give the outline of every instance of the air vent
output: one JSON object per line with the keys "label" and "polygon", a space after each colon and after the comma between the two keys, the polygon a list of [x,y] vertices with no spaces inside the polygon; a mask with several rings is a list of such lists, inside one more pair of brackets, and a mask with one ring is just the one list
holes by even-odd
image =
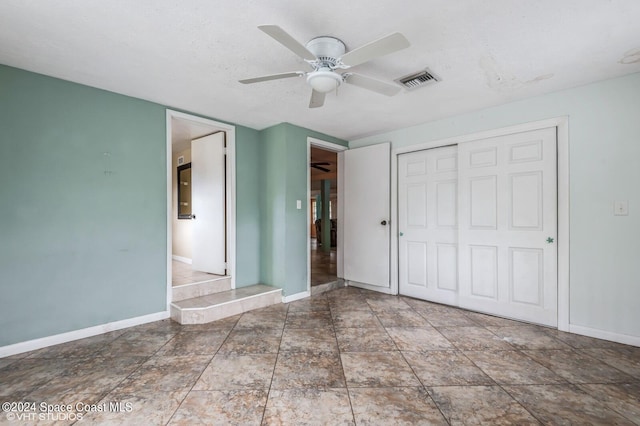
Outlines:
{"label": "air vent", "polygon": [[432,72],[427,69],[416,73],[414,73],[398,79],[393,80],[400,84],[404,87],[409,90],[414,90],[421,87],[438,82],[440,79],[436,77]]}

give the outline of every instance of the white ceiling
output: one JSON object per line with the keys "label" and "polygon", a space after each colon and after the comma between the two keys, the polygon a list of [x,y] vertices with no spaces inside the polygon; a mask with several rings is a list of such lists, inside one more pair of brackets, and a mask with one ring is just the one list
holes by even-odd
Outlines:
{"label": "white ceiling", "polygon": [[[1,0],[0,5],[0,63],[144,99],[258,129],[285,121],[348,140],[507,102],[640,71],[640,0],[629,0],[353,0],[294,1],[290,0],[40,0]],[[302,60],[256,28],[263,24],[278,24],[303,44],[314,36],[329,35],[342,39],[349,50],[398,30],[412,43],[409,48],[353,68],[354,72],[388,81],[428,67],[443,80],[439,84],[389,98],[347,84],[340,87],[337,94],[328,94],[324,108],[308,109],[310,90],[302,77],[243,86],[236,80],[267,74],[308,69]]]}
{"label": "white ceiling", "polygon": [[191,147],[191,141],[198,138],[212,134],[221,130],[212,126],[207,125],[189,120],[172,118],[172,123],[171,127],[172,135],[172,152],[175,153],[187,149]]}

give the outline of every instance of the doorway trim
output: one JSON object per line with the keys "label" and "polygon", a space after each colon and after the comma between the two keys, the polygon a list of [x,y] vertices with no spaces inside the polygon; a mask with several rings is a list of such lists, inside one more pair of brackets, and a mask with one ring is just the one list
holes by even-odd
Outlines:
{"label": "doorway trim", "polygon": [[[337,174],[338,198],[338,208],[337,217],[338,223],[344,223],[344,212],[342,208],[342,199],[344,195],[340,177],[344,172],[344,165],[340,154],[348,149],[348,147],[330,142],[311,137],[307,137],[307,163],[306,167],[307,171],[307,191],[305,204],[309,207],[309,201],[311,198],[311,187],[310,183],[311,175],[310,165],[311,157],[311,147],[313,146],[324,150],[338,153],[338,170]],[[337,277],[342,278],[343,253],[342,244],[342,227],[338,226],[337,230],[336,247]],[[311,295],[311,236],[310,227],[307,223],[306,229],[307,239],[307,297]]]}
{"label": "doorway trim", "polygon": [[558,247],[558,296],[557,300],[558,330],[569,332],[570,316],[570,305],[569,254],[570,250],[569,207],[569,116],[561,116],[554,118],[484,131],[392,149],[391,180],[391,241],[391,286],[392,294],[398,294],[399,271],[398,252],[398,156],[402,154],[466,142],[553,127],[557,128],[557,207],[558,233],[557,237]]}
{"label": "doorway trim", "polygon": [[227,275],[230,275],[231,288],[236,289],[236,234],[235,211],[236,201],[235,158],[236,128],[232,125],[193,115],[169,109],[166,109],[166,175],[167,201],[166,205],[167,217],[167,254],[166,258],[167,266],[167,311],[170,311],[172,299],[172,198],[172,179],[173,175],[172,164],[172,118],[206,125],[226,133],[226,172],[225,176],[226,196],[226,237]]}

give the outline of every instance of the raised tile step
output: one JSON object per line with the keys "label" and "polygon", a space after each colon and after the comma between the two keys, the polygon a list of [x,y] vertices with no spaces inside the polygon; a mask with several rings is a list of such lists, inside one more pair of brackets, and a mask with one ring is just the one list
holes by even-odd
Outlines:
{"label": "raised tile step", "polygon": [[230,290],[231,288],[231,277],[227,276],[218,276],[218,277],[199,282],[173,286],[172,289],[172,301],[175,302],[213,294]]}
{"label": "raised tile step", "polygon": [[311,296],[317,295],[339,288],[346,287],[346,281],[340,278],[335,281],[322,284],[311,287]]}
{"label": "raised tile step", "polygon": [[203,324],[256,309],[266,307],[275,304],[282,303],[282,289],[261,284],[221,292],[204,296],[177,301],[171,304],[171,318],[181,324]]}

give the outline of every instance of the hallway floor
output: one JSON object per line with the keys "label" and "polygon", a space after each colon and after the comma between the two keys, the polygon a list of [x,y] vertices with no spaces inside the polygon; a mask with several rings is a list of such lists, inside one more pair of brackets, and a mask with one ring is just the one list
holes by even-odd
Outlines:
{"label": "hallway floor", "polygon": [[337,280],[336,248],[332,248],[330,252],[324,252],[321,247],[319,247],[315,238],[311,238],[311,278],[310,276],[311,286],[316,286]]}
{"label": "hallway floor", "polygon": [[175,286],[189,284],[205,281],[222,276],[199,271],[194,271],[191,264],[181,262],[172,260],[172,286]]}
{"label": "hallway floor", "polygon": [[[349,287],[284,305],[276,305],[205,325],[183,326],[167,320],[117,331],[0,360],[0,400],[57,404],[100,404],[106,403],[107,411],[82,413],[82,424],[256,424],[519,424],[640,424],[640,348],[595,339],[402,297],[389,296]],[[120,403],[121,411],[109,409],[109,403]],[[0,413],[0,424],[8,417],[17,413]]]}

